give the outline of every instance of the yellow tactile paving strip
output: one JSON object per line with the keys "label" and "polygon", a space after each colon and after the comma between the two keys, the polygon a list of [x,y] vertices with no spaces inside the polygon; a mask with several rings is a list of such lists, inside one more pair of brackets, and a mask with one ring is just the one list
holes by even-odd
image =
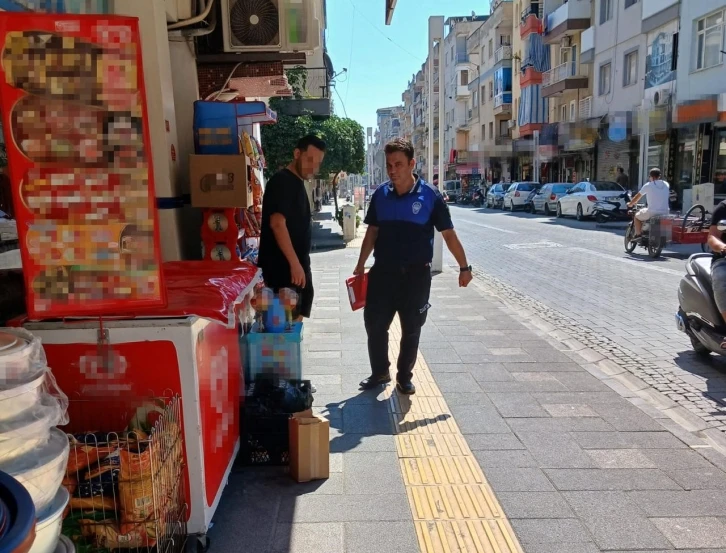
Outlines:
{"label": "yellow tactile paving strip", "polygon": [[[524,553],[500,505],[458,427],[423,357],[419,354],[414,373],[414,380],[417,390],[414,396],[400,396],[391,385],[386,390],[389,413],[395,437],[400,466],[413,517],[421,553]],[[391,359],[397,359],[401,328],[396,320],[391,328],[390,347]]]}

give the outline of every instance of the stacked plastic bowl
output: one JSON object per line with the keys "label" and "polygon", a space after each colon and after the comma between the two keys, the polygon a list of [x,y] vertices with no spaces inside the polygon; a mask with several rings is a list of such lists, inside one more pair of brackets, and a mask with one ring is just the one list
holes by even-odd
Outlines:
{"label": "stacked plastic bowl", "polygon": [[70,499],[67,490],[61,486],[69,455],[69,444],[66,434],[56,426],[66,424],[67,399],[57,387],[39,340],[31,334],[21,329],[0,328],[0,471],[6,473],[23,486],[30,496],[35,510],[35,539],[27,553],[54,553],[58,551],[74,551],[60,548],[66,545],[60,541],[63,513]]}

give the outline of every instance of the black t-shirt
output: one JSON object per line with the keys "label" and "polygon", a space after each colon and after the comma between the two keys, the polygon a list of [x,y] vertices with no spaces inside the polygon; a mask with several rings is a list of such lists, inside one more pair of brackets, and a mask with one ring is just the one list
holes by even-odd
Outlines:
{"label": "black t-shirt", "polygon": [[258,263],[262,270],[270,273],[280,271],[289,276],[289,264],[277,242],[270,224],[272,214],[278,213],[284,216],[294,251],[304,268],[309,268],[311,244],[312,224],[310,204],[303,180],[287,169],[283,169],[274,175],[267,183],[263,197],[260,247],[258,259]]}
{"label": "black t-shirt", "polygon": [[[711,225],[712,226],[718,225],[721,222],[726,221],[726,201],[721,201],[718,205],[714,211],[712,216]],[[726,254],[722,253],[715,253],[714,256],[719,258],[726,257]],[[722,233],[721,237],[720,237],[722,241],[726,240],[726,233]]]}

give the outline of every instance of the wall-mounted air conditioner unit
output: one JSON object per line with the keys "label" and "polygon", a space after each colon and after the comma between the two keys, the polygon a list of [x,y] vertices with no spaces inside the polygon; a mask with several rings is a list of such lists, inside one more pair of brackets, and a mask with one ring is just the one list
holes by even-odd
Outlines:
{"label": "wall-mounted air conditioner unit", "polygon": [[513,120],[509,120],[507,124],[508,128],[511,128],[509,129],[516,127],[517,122],[516,121],[515,119],[511,119]]}
{"label": "wall-mounted air conditioner unit", "polygon": [[653,106],[664,106],[669,104],[671,98],[672,92],[670,88],[661,88],[654,93],[653,100]]}
{"label": "wall-mounted air conditioner unit", "polygon": [[224,52],[312,52],[321,46],[320,20],[316,8],[319,0],[221,0],[224,47]]}
{"label": "wall-mounted air conditioner unit", "polygon": [[192,18],[195,14],[196,0],[165,0],[166,14],[167,23],[175,23],[183,20]]}

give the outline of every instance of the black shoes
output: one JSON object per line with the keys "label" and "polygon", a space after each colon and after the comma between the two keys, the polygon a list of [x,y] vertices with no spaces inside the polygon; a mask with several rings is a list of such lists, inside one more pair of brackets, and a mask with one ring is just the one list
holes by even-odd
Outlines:
{"label": "black shoes", "polygon": [[403,383],[397,381],[396,388],[399,393],[406,395],[412,395],[416,393],[416,389],[414,384],[410,381]]}
{"label": "black shoes", "polygon": [[392,381],[389,374],[377,376],[373,375],[367,378],[360,382],[360,387],[365,390],[369,390],[388,383]]}

